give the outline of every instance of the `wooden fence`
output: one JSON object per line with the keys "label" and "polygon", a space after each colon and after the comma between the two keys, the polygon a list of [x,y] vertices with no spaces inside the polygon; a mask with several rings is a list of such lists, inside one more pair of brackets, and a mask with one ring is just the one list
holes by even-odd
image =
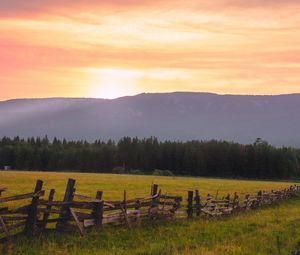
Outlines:
{"label": "wooden fence", "polygon": [[[259,191],[255,196],[247,194],[242,200],[235,192],[232,197],[230,194],[221,199],[214,198],[209,194],[204,197],[200,196],[199,191],[188,191],[186,201],[180,196],[163,195],[157,184],[152,185],[149,197],[143,198],[128,199],[125,190],[121,201],[107,201],[102,199],[103,191],[97,191],[94,198],[76,193],[74,179],[69,179],[66,188],[63,201],[58,201],[54,200],[55,190],[51,188],[48,198],[45,198],[45,192],[43,189],[43,181],[38,180],[32,193],[23,194],[7,197],[1,197],[1,195],[6,189],[0,187],[0,241],[12,240],[13,237],[24,234],[29,237],[37,236],[49,229],[56,231],[77,231],[83,236],[89,228],[100,228],[103,224],[118,225],[124,225],[130,228],[135,225],[139,225],[144,221],[165,220],[179,218],[206,218],[219,217],[272,204],[280,200],[288,199],[297,194],[300,190],[300,186],[294,185],[286,189],[271,192]],[[25,200],[28,204],[17,208],[6,206],[10,201]]]}

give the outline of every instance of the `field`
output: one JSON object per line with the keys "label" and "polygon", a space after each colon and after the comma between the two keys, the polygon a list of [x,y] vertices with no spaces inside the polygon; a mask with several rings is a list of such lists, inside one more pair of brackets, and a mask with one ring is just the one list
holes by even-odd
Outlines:
{"label": "field", "polygon": [[[4,245],[0,246],[0,254],[120,254],[201,254],[205,255],[222,254],[239,254],[243,255],[262,254],[289,254],[296,246],[300,238],[300,196],[291,200],[266,208],[248,212],[236,216],[232,216],[219,220],[186,220],[156,224],[145,224],[141,227],[133,229],[106,227],[98,231],[92,231],[84,237],[80,237],[76,234],[51,234],[43,237],[38,241],[30,242],[26,239],[20,239],[12,246],[8,247]],[[157,183],[164,193],[181,195],[185,197],[188,190],[199,189],[202,195],[209,193],[220,197],[229,193],[237,192],[242,196],[247,193],[255,193],[259,190],[281,189],[292,184],[288,182],[277,182],[234,180],[199,178],[143,176],[98,174],[60,173],[26,172],[9,172],[0,172],[0,185],[8,188],[4,195],[13,195],[26,192],[32,192],[37,179],[44,179],[44,189],[55,188],[57,192],[56,199],[61,198],[64,192],[66,182],[69,177],[76,179],[76,189],[81,194],[94,196],[97,190],[103,190],[104,199],[121,199],[125,189],[129,198],[147,196],[150,192],[151,183]]]}

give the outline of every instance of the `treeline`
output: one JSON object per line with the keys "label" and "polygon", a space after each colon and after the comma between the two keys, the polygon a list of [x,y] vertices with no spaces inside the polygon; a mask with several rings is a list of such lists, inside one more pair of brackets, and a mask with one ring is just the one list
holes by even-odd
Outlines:
{"label": "treeline", "polygon": [[245,145],[222,141],[190,141],[186,142],[166,141],[161,142],[155,137],[144,139],[125,137],[117,142],[110,140],[106,142],[98,140],[92,143],[84,141],[68,141],[55,138],[50,141],[47,137],[23,139],[17,137],[13,138],[3,137],[0,141],[0,168],[10,165],[13,169],[26,170],[57,171],[73,170],[71,171],[109,173],[116,167],[124,167],[126,171],[138,170],[146,174],[152,173],[154,169],[170,170],[176,175],[232,177],[263,178],[289,178],[300,177],[299,165],[300,159],[300,152],[295,149],[283,147],[277,148],[258,138],[253,144]]}

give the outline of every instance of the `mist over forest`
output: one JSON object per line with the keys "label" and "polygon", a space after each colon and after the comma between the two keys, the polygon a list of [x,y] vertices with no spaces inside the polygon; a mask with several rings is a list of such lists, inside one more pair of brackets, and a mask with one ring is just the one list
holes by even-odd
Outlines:
{"label": "mist over forest", "polygon": [[101,99],[67,98],[33,99],[13,100],[0,102],[0,137],[42,137],[46,135],[51,139],[56,138],[69,140],[85,140],[92,142],[97,139],[108,141],[109,139],[118,140],[125,136],[141,138],[155,136],[161,141],[170,140],[180,141],[197,140],[223,140],[246,144],[253,143],[258,136],[275,146],[290,146],[300,148],[300,94],[269,96],[220,95],[208,93],[189,93],[179,92],[173,93],[143,94],[110,100]]}

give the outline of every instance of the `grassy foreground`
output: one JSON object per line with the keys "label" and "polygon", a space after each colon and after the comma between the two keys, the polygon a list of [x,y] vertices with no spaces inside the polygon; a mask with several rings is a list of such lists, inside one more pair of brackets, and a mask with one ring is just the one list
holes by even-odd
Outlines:
{"label": "grassy foreground", "polygon": [[[284,254],[288,255],[300,239],[300,196],[289,201],[285,201],[271,207],[249,212],[220,220],[186,220],[157,224],[146,224],[142,227],[132,229],[105,227],[98,231],[92,231],[83,238],[76,234],[51,234],[43,237],[38,241],[30,242],[25,238],[20,239],[10,247],[0,244],[0,254],[70,254],[125,254],[147,255],[154,254],[201,254],[205,255],[222,254],[238,254],[242,255],[267,254]],[[27,192],[31,192],[38,177],[45,181],[45,189],[55,188],[58,193],[56,198],[62,197],[68,176],[77,179],[76,189],[80,194],[95,195],[96,190],[104,190],[104,199],[118,199],[122,197],[122,193],[125,188],[129,197],[141,197],[149,194],[151,182],[159,183],[164,193],[186,195],[187,189],[199,189],[202,194],[210,193],[214,194],[218,191],[219,196],[236,191],[243,195],[248,192],[255,193],[261,189],[268,190],[272,189],[283,188],[291,184],[286,182],[272,182],[232,180],[197,178],[169,177],[138,176],[99,174],[57,173],[24,172],[0,172],[0,185],[9,188],[4,194],[9,195]]]}

